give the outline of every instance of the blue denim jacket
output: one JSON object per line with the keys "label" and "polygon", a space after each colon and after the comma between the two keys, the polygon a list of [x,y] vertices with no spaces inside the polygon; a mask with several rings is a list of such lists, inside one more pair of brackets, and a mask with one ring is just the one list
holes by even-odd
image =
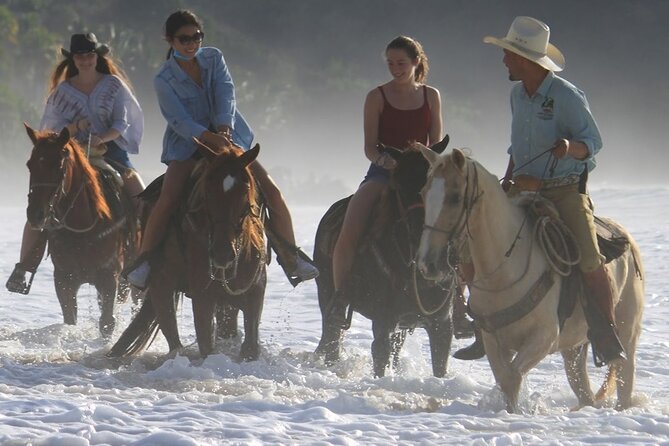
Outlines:
{"label": "blue denim jacket", "polygon": [[221,51],[211,47],[206,47],[195,57],[201,69],[202,88],[181,69],[173,55],[164,63],[154,79],[154,87],[156,91],[161,112],[167,121],[167,126],[163,140],[162,163],[168,163],[173,160],[184,160],[190,158],[196,150],[192,137],[198,137],[206,130],[214,130],[221,125],[228,125],[233,129],[232,136],[234,142],[246,150],[250,149],[254,136],[252,130],[236,107],[234,85]]}
{"label": "blue denim jacket", "polygon": [[[549,72],[537,91],[532,97],[528,96],[522,82],[515,85],[511,93],[512,122],[511,143],[508,153],[512,156],[514,164],[518,169],[514,174],[527,174],[540,178],[559,178],[582,173],[586,166],[590,171],[596,166],[594,157],[602,147],[602,140],[596,123],[591,113],[584,93],[569,82]],[[582,161],[569,156],[559,160],[552,176],[546,168],[550,153],[545,154],[526,166],[520,167],[551,147],[557,139],[563,138],[584,142],[588,148],[588,157]]]}

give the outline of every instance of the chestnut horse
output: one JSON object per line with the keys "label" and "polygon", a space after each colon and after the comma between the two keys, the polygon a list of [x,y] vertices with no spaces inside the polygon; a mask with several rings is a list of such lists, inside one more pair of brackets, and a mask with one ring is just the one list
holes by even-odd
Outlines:
{"label": "chestnut horse", "polygon": [[74,139],[70,139],[69,131],[65,128],[58,134],[51,132],[37,133],[26,124],[27,133],[34,146],[27,165],[30,172],[30,191],[28,197],[27,218],[30,225],[45,232],[48,245],[54,268],[54,279],[57,296],[63,313],[64,323],[73,325],[77,323],[77,307],[76,294],[83,283],[93,284],[97,291],[100,310],[99,328],[103,337],[110,337],[115,327],[114,307],[119,289],[119,278],[126,256],[133,253],[138,241],[137,225],[130,218],[135,215],[132,205],[121,192],[121,188],[113,179],[105,178],[102,172],[92,167],[84,150]]}
{"label": "chestnut horse", "polygon": [[[582,306],[578,304],[562,326],[559,315],[561,288],[566,287],[566,271],[559,268],[569,263],[556,262],[555,249],[547,245],[541,217],[532,224],[525,224],[526,210],[521,203],[508,198],[496,178],[481,165],[456,148],[449,154],[439,156],[422,146],[421,150],[431,165],[424,193],[426,212],[426,225],[421,238],[417,259],[420,270],[427,278],[438,279],[448,269],[444,258],[450,250],[459,250],[464,240],[468,246],[476,273],[470,287],[470,306],[482,329],[482,337],[489,363],[495,378],[505,396],[508,411],[517,411],[521,383],[524,376],[548,354],[559,351],[562,355],[569,384],[576,395],[580,406],[592,405],[596,399],[591,389],[586,367],[588,325]],[[610,219],[602,219],[628,241],[619,257],[613,256],[607,266],[611,274],[618,333],[628,359],[609,365],[609,378],[617,376],[617,383],[611,379],[609,389],[617,387],[617,408],[631,407],[635,375],[635,351],[641,330],[644,296],[643,270],[638,246],[626,230]]]}
{"label": "chestnut horse", "polygon": [[[414,257],[423,225],[424,210],[420,193],[426,178],[428,164],[418,150],[401,151],[385,146],[382,151],[389,153],[397,162],[384,198],[373,213],[369,226],[362,238],[345,289],[345,294],[351,305],[348,314],[349,324],[353,310],[372,320],[374,339],[372,345],[373,371],[375,376],[382,377],[389,365],[397,365],[399,350],[403,343],[406,331],[419,327],[426,328],[430,344],[433,374],[438,377],[445,376],[452,338],[453,278],[438,282],[425,279],[415,272]],[[326,364],[334,364],[339,358],[343,332],[339,326],[331,322],[330,308],[334,292],[332,273],[332,254],[350,197],[334,203],[322,218],[317,231],[314,249],[314,260],[320,271],[317,283],[320,308],[322,316],[322,336],[316,353],[324,356]],[[443,151],[448,143],[447,137],[432,148],[437,151]]]}
{"label": "chestnut horse", "polygon": [[[225,338],[237,335],[237,315],[239,310],[243,311],[245,336],[241,348],[240,357],[244,360],[256,360],[259,356],[259,325],[263,306],[266,281],[266,258],[262,212],[256,200],[255,182],[248,165],[255,160],[259,152],[259,145],[246,152],[231,145],[216,152],[198,142],[198,151],[202,156],[191,177],[190,191],[171,223],[159,252],[150,258],[151,270],[145,300],[140,310],[107,355],[113,357],[135,355],[149,347],[160,328],[168,343],[170,354],[176,354],[183,350],[177,325],[175,296],[181,291],[191,298],[195,330],[200,353],[204,358],[213,351],[216,334],[216,318],[222,325],[217,332]],[[154,183],[147,191],[156,188]]]}

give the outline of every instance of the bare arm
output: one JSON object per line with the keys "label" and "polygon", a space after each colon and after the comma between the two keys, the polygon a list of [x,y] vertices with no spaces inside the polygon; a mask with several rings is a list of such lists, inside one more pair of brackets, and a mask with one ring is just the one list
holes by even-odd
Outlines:
{"label": "bare arm", "polygon": [[378,131],[380,115],[382,110],[383,104],[382,98],[380,93],[376,88],[368,93],[365,101],[364,108],[364,151],[366,156],[371,162],[375,162],[378,158],[380,154],[377,148],[378,140]]}
{"label": "bare arm", "polygon": [[441,109],[441,100],[439,91],[436,89],[428,86],[428,98],[431,114],[431,124],[428,136],[428,145],[431,146],[442,140],[443,124]]}

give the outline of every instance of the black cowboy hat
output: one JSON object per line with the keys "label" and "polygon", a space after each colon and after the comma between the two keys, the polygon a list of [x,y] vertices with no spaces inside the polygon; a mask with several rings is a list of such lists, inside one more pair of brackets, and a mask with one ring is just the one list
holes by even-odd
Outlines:
{"label": "black cowboy hat", "polygon": [[74,54],[83,54],[93,52],[95,52],[99,55],[106,55],[110,50],[107,45],[99,43],[94,33],[87,33],[85,34],[74,34],[71,36],[70,47],[69,51],[64,48],[61,48],[61,52],[65,57],[70,58]]}

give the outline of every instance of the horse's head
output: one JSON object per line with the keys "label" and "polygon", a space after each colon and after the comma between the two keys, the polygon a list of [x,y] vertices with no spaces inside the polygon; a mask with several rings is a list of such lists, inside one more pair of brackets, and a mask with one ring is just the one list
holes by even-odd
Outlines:
{"label": "horse's head", "polygon": [[233,145],[214,151],[196,139],[199,152],[203,155],[196,190],[201,196],[204,209],[209,241],[209,258],[213,268],[228,268],[239,260],[239,256],[249,252],[247,248],[251,245],[261,249],[263,235],[258,227],[248,218],[258,213],[255,195],[255,185],[249,166],[257,157],[260,149],[259,145],[246,152]]}
{"label": "horse's head", "polygon": [[65,180],[65,165],[67,160],[71,155],[71,151],[67,144],[70,137],[68,129],[64,128],[60,134],[50,133],[37,133],[25,123],[26,131],[34,146],[30,158],[27,163],[30,174],[27,214],[28,221],[31,226],[42,228],[58,195],[66,187]]}
{"label": "horse's head", "polygon": [[422,192],[425,205],[425,222],[417,255],[418,268],[426,279],[441,280],[446,276],[446,263],[448,259],[448,248],[461,242],[467,218],[477,194],[469,175],[474,168],[472,163],[460,149],[453,149],[451,153],[443,155],[439,155],[423,146],[418,148],[429,163],[430,167],[427,176],[427,180]]}
{"label": "horse's head", "polygon": [[[409,147],[404,151],[381,145],[380,149],[382,153],[387,153],[398,163],[391,175],[390,186],[397,195],[401,212],[406,216],[412,243],[417,245],[424,222],[424,207],[421,191],[426,181],[429,164],[418,148]],[[442,141],[432,146],[431,149],[437,153],[441,153],[446,147],[449,141],[449,137],[447,134]]]}
{"label": "horse's head", "polygon": [[[103,193],[95,170],[88,161],[86,154],[75,140],[71,139],[67,126],[58,134],[51,132],[36,132],[25,123],[26,131],[33,144],[31,156],[27,163],[30,174],[30,186],[28,199],[27,216],[30,225],[37,228],[54,227],[62,227],[71,210],[70,219],[77,219],[74,209],[77,199],[89,201],[86,209],[90,211],[87,216],[94,218],[111,218],[111,212]],[[73,187],[77,193],[68,194]]]}

